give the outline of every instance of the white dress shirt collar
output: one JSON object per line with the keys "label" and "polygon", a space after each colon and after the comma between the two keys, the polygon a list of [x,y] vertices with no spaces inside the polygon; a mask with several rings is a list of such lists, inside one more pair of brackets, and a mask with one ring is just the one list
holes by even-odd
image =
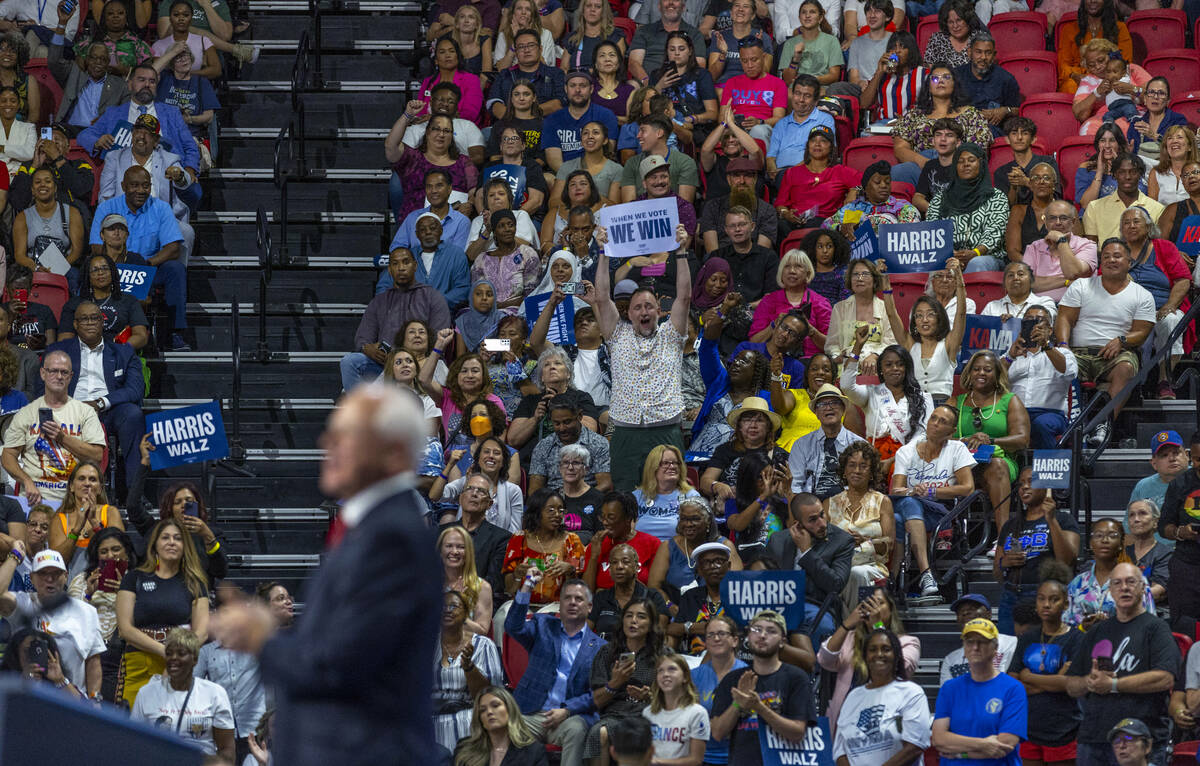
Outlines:
{"label": "white dress shirt collar", "polygon": [[347,528],[352,528],[362,521],[368,511],[385,498],[389,496],[414,486],[415,482],[415,474],[411,472],[404,472],[384,479],[362,490],[344,502],[340,514],[342,521]]}

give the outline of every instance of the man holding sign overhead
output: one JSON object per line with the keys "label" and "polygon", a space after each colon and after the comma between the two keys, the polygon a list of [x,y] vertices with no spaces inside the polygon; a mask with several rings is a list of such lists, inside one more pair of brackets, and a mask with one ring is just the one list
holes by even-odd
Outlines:
{"label": "man holding sign overhead", "polygon": [[595,286],[585,282],[584,301],[593,307],[600,329],[608,344],[613,383],[610,404],[610,422],[614,428],[611,444],[613,484],[617,490],[630,491],[639,478],[647,455],[658,444],[669,444],[683,451],[681,425],[683,406],[681,387],[682,352],[688,333],[688,313],[692,288],[690,271],[687,266],[689,236],[682,226],[676,225],[675,232],[677,247],[673,257],[684,261],[676,270],[675,294],[668,323],[659,324],[659,300],[652,290],[639,288],[631,295],[626,320],[621,318],[611,296],[609,256],[624,257],[637,254],[637,249],[610,242],[608,229],[597,228],[596,240],[605,248],[599,259]]}

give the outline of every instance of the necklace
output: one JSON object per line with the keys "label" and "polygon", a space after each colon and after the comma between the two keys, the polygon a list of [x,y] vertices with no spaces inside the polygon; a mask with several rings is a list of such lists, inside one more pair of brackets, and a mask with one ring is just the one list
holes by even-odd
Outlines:
{"label": "necklace", "polygon": [[1040,656],[1038,671],[1040,673],[1044,673],[1046,669],[1047,641],[1056,637],[1062,635],[1064,626],[1060,625],[1060,629],[1048,637],[1042,627],[1041,631]]}
{"label": "necklace", "polygon": [[[993,391],[993,398],[990,412],[983,416],[983,420],[986,421],[994,416],[998,403],[998,399],[996,391]],[[982,407],[976,402],[974,390],[972,391],[969,397],[972,405],[977,408],[982,410]]]}

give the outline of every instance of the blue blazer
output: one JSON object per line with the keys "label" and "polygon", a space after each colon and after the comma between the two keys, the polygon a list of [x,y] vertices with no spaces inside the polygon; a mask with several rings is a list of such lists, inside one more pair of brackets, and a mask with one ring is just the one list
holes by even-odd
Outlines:
{"label": "blue blazer", "polygon": [[259,660],[263,682],[276,691],[277,725],[289,735],[274,739],[274,762],[291,766],[388,766],[415,763],[435,752],[432,699],[433,667],[442,604],[441,573],[433,532],[425,522],[426,505],[414,489],[401,489],[374,505],[331,551],[304,590],[305,609],[293,628],[275,635],[264,647]]}
{"label": "blue blazer", "polygon": [[[198,170],[200,163],[199,151],[195,141],[183,120],[182,114],[177,107],[163,103],[155,103],[154,107],[160,124],[160,133],[165,149],[181,156],[183,166]],[[78,134],[75,141],[90,154],[94,154],[95,143],[102,135],[113,135],[118,123],[127,120],[130,102],[126,101],[108,109],[90,126]]]}
{"label": "blue blazer", "polygon": [[[126,344],[105,341],[103,351],[103,362],[105,382],[108,388],[108,400],[111,408],[124,403],[130,403],[140,406],[144,396],[145,385],[140,361],[132,347]],[[51,345],[45,351],[64,351],[71,359],[73,370],[69,391],[70,396],[74,396],[80,374],[81,342],[77,336]],[[36,380],[36,392],[39,397],[44,394],[44,383],[39,375]]]}
{"label": "blue blazer", "polygon": [[[523,713],[529,715],[544,709],[547,696],[557,679],[557,669],[564,632],[558,615],[538,614],[527,620],[530,594],[518,592],[506,617],[504,630],[530,653],[528,666],[512,695]],[[600,648],[608,643],[584,624],[582,643],[570,671],[563,705],[572,715],[581,715],[591,724],[597,720],[590,682],[590,677],[593,661]]]}

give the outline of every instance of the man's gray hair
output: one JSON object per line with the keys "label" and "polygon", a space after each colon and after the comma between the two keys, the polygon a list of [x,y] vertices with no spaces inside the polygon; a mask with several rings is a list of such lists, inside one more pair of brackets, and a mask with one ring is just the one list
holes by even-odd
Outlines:
{"label": "man's gray hair", "polygon": [[349,395],[362,397],[375,405],[375,411],[369,421],[369,426],[373,433],[386,443],[402,446],[408,450],[414,467],[419,464],[425,452],[427,427],[421,400],[410,390],[402,387],[375,382],[359,386]]}
{"label": "man's gray hair", "polygon": [[481,478],[486,482],[489,495],[494,501],[497,493],[497,489],[495,483],[485,474],[479,471],[473,466],[469,473],[464,478],[462,491],[460,491],[459,499],[461,500],[464,495],[467,484],[474,478]]}
{"label": "man's gray hair", "polygon": [[49,364],[52,357],[61,357],[66,363],[68,368],[74,370],[70,356],[64,350],[52,350],[44,355],[42,361],[42,367],[43,369]]}
{"label": "man's gray hair", "polygon": [[589,450],[578,442],[562,446],[559,450],[559,460],[569,457],[577,459],[582,461],[586,467],[590,469],[591,465],[591,456]]}
{"label": "man's gray hair", "polygon": [[986,28],[982,28],[973,33],[972,38],[971,45],[981,42],[990,42],[995,46],[995,39]]}

